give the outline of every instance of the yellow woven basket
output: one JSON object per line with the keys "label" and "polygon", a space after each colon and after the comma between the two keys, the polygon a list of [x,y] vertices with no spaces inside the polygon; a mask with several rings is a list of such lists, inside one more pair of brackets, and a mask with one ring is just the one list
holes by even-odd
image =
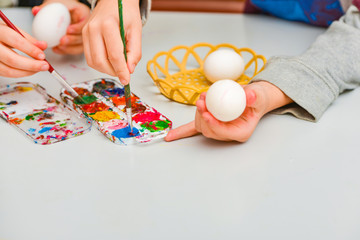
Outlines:
{"label": "yellow woven basket", "polygon": [[220,44],[215,46],[208,43],[199,43],[189,47],[181,45],[174,47],[167,52],[160,52],[155,55],[154,58],[147,63],[147,70],[160,92],[168,98],[175,101],[186,104],[195,105],[195,104],[201,93],[207,91],[212,83],[206,79],[203,70],[204,61],[209,54],[221,48],[229,48],[234,50],[244,58],[245,62],[245,69],[243,74],[236,81],[240,84],[246,84],[258,73],[263,70],[266,60],[264,56],[258,55],[250,48],[238,48],[233,45],[226,43]]}

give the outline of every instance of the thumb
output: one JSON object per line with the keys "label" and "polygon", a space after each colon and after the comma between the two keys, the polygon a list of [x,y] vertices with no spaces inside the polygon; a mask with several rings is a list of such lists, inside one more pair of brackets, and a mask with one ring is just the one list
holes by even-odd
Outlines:
{"label": "thumb", "polygon": [[256,91],[252,88],[251,84],[249,85],[244,87],[244,89],[246,97],[246,103],[247,107],[255,107],[256,102],[257,98],[257,96]]}

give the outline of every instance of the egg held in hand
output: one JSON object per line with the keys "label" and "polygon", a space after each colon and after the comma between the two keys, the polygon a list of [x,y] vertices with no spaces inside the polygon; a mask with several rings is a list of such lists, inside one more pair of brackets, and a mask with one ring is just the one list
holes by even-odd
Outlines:
{"label": "egg held in hand", "polygon": [[246,96],[244,91],[241,85],[232,80],[224,79],[226,80],[220,80],[211,85],[206,95],[206,106],[209,112],[217,119],[224,122],[228,122],[234,120],[240,116],[243,112],[246,106]]}
{"label": "egg held in hand", "polygon": [[38,40],[47,42],[48,48],[54,47],[60,44],[60,40],[66,33],[67,29],[71,22],[71,19],[69,11],[66,6],[60,3],[52,3],[44,7],[38,12],[34,18],[32,26],[32,30],[34,37]]}
{"label": "egg held in hand", "polygon": [[237,80],[241,76],[244,71],[245,64],[243,59],[241,55],[231,49],[220,49],[215,51],[208,55],[204,62],[204,66],[203,68],[205,77],[211,82],[215,82],[219,80],[226,79]]}

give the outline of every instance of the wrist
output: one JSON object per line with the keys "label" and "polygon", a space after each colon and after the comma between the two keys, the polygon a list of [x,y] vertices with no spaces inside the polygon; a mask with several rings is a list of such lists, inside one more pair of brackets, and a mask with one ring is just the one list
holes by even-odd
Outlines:
{"label": "wrist", "polygon": [[267,105],[265,110],[265,114],[271,111],[291,103],[294,101],[286,95],[283,91],[273,84],[266,81],[258,81],[251,84],[253,84],[259,85],[259,86],[264,89],[265,99],[267,99]]}

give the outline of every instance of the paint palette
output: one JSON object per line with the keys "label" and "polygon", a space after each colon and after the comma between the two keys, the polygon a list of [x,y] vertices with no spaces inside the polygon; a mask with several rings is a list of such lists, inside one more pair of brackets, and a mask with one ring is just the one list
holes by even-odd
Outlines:
{"label": "paint palette", "polygon": [[98,129],[110,140],[115,143],[124,145],[148,142],[157,139],[164,138],[172,126],[172,122],[166,117],[153,108],[149,106],[133,93],[131,95],[133,129],[132,133],[128,124],[125,110],[126,108],[124,92],[124,87],[117,81],[108,78],[104,79],[97,79],[77,84],[71,85],[74,89],[82,98],[84,102],[78,102],[72,98],[70,94],[63,88],[60,95],[64,102],[85,115],[94,122]]}
{"label": "paint palette", "polygon": [[81,117],[80,114],[61,103],[46,93],[46,90],[39,85],[35,85],[28,82],[20,82],[0,87],[0,116],[29,137],[36,143],[41,144],[50,144],[81,135],[87,132],[91,129],[91,122],[86,119]]}

